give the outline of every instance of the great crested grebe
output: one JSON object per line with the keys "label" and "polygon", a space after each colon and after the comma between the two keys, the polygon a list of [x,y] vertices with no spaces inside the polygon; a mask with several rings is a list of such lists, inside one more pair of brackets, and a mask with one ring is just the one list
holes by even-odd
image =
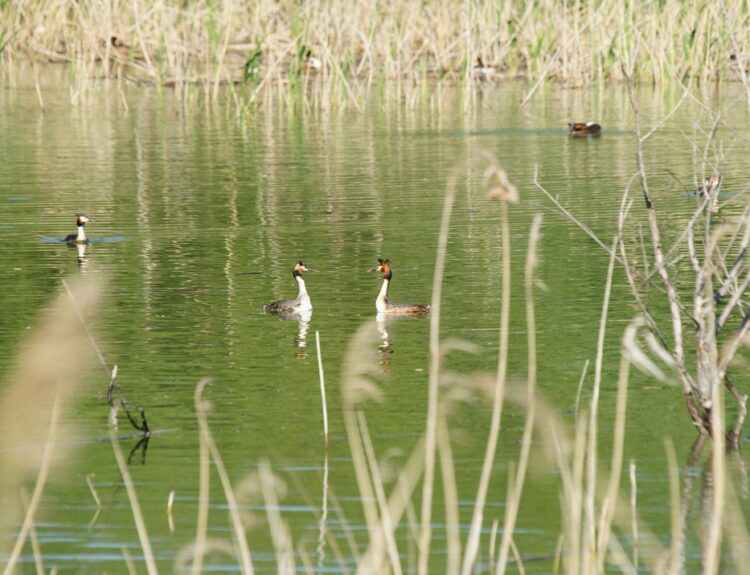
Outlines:
{"label": "great crested grebe", "polygon": [[84,243],[88,242],[84,229],[85,223],[89,222],[90,218],[85,214],[81,213],[76,214],[77,233],[68,235],[63,239],[67,243]]}
{"label": "great crested grebe", "polygon": [[578,122],[576,123],[568,123],[569,133],[574,136],[597,136],[601,134],[602,128],[600,124],[592,122]]}
{"label": "great crested grebe", "polygon": [[316,72],[322,69],[322,63],[320,59],[312,55],[312,51],[308,49],[305,53],[302,66],[305,71],[312,72]]}
{"label": "great crested grebe", "polygon": [[305,283],[302,277],[302,272],[316,272],[318,271],[307,266],[300,260],[293,268],[293,276],[297,282],[299,290],[297,298],[293,300],[280,300],[263,306],[263,311],[267,313],[289,318],[293,320],[297,316],[309,315],[312,310],[312,304],[306,289]]}
{"label": "great crested grebe", "polygon": [[380,292],[376,300],[376,309],[378,313],[385,313],[393,315],[419,316],[424,315],[428,315],[430,311],[430,306],[419,304],[392,303],[387,297],[389,284],[392,278],[391,264],[390,260],[378,258],[378,267],[370,269],[369,272],[382,272],[384,279]]}
{"label": "great crested grebe", "polygon": [[485,79],[491,77],[495,72],[495,67],[485,64],[481,56],[476,58],[476,63],[473,68],[473,71],[476,76],[481,79]]}

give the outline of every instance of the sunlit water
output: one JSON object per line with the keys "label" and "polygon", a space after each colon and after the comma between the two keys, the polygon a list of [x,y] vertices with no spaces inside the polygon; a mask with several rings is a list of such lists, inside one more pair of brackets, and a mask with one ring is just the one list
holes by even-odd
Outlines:
{"label": "sunlit water", "polygon": [[[187,112],[167,93],[160,97],[149,89],[126,91],[127,109],[114,88],[84,106],[71,108],[66,90],[47,88],[43,113],[31,88],[6,91],[0,101],[0,227],[6,249],[1,250],[0,365],[6,372],[28,329],[68,275],[105,276],[108,295],[94,325],[96,340],[109,366],[118,364],[120,392],[132,406],[142,406],[156,435],[147,442],[123,440],[158,565],[168,573],[194,539],[197,522],[199,451],[193,396],[198,379],[209,376],[210,427],[230,477],[242,495],[244,517],[256,517],[247,535],[257,572],[275,572],[277,561],[260,493],[249,488],[264,460],[286,486],[279,495],[282,516],[290,526],[298,566],[307,561],[323,573],[352,568],[354,552],[345,534],[352,533],[361,553],[367,544],[366,527],[341,411],[341,365],[351,338],[362,324],[376,325],[374,303],[382,278],[368,271],[380,257],[393,260],[392,300],[430,303],[444,191],[452,170],[460,169],[443,286],[441,333],[473,343],[479,353],[453,352],[446,368],[463,373],[496,370],[501,293],[500,209],[482,183],[488,155],[497,159],[519,191],[521,202],[510,208],[513,283],[509,378],[523,383],[527,364],[523,269],[532,217],[543,213],[536,298],[540,390],[566,422],[572,424],[580,376],[587,361],[593,362],[608,260],[606,252],[557,210],[533,183],[538,182],[608,245],[613,240],[623,189],[632,184],[633,211],[642,216],[642,202],[634,180],[633,116],[623,86],[595,92],[549,88],[521,107],[525,87],[512,85],[484,91],[476,113],[465,114],[457,93],[443,92],[439,103],[412,110],[376,104],[366,113],[327,114],[255,112],[238,126],[222,110]],[[143,559],[128,499],[108,441],[107,378],[97,364],[65,418],[78,429],[47,487],[36,526],[45,566],[78,573],[127,572],[126,553],[138,564]],[[367,359],[377,366],[382,402],[364,404],[367,421],[388,490],[424,429],[427,400],[429,319],[409,319],[378,325]],[[624,457],[637,465],[639,512],[664,542],[668,542],[670,511],[663,437],[672,437],[683,463],[694,436],[679,390],[633,374]],[[647,145],[647,160],[666,231],[674,233],[693,211],[694,174],[700,165],[705,136],[693,130],[701,109],[689,101]],[[522,503],[515,540],[529,572],[550,573],[560,530],[559,497],[552,468],[534,464]],[[489,403],[476,396],[455,405],[450,417],[461,512],[460,533],[467,534],[489,427]],[[602,454],[606,463],[610,447],[620,337],[635,312],[622,274],[617,271],[609,315],[600,409]],[[509,462],[517,459],[524,412],[511,406],[506,409],[486,512],[481,565],[485,565],[492,521],[502,522]],[[736,213],[746,192],[747,139],[722,124],[718,132],[727,156],[708,155],[707,172],[719,166]],[[301,259],[321,272],[304,276],[315,308],[309,322],[287,321],[261,313],[262,304],[297,295],[291,267]],[[212,475],[209,537],[232,544],[227,505],[217,476]],[[432,566],[436,574],[446,568],[445,517],[439,493],[433,518]],[[681,94],[639,92],[645,127],[668,112]],[[416,491],[413,512],[396,531],[403,565],[414,566],[413,532],[421,498]],[[328,452],[324,446],[315,332],[320,334],[331,430]],[[76,211],[93,217],[86,229],[93,242],[78,249],[53,240],[74,232]],[[605,125],[601,139],[568,138],[565,123],[591,119]],[[207,570],[238,571],[237,561],[218,551],[206,557]],[[716,105],[742,111],[741,95],[728,86],[714,95]],[[592,367],[583,382],[581,406],[591,397]],[[98,511],[85,478],[90,476],[103,505]],[[166,501],[173,490],[175,498],[170,526]],[[22,558],[32,570],[33,557],[27,544]],[[134,433],[122,417],[121,433]],[[629,241],[640,242],[637,228]]]}

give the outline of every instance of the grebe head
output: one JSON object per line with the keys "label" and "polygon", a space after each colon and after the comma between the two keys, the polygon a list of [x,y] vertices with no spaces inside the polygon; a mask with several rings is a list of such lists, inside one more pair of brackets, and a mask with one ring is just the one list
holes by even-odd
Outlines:
{"label": "grebe head", "polygon": [[382,259],[378,258],[379,265],[369,270],[369,272],[379,272],[383,274],[384,278],[390,280],[392,276],[391,265],[390,260],[386,259]]}
{"label": "grebe head", "polygon": [[302,272],[317,272],[319,271],[310,267],[304,264],[301,260],[293,267],[293,277],[301,276]]}
{"label": "grebe head", "polygon": [[82,226],[86,223],[92,220],[85,214],[83,213],[77,213],[76,216],[76,222],[78,226]]}

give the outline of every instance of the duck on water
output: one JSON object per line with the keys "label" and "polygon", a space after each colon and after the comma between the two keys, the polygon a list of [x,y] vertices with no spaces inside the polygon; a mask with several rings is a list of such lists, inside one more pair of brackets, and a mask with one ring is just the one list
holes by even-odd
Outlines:
{"label": "duck on water", "polygon": [[600,124],[593,122],[578,122],[576,123],[568,123],[568,127],[570,135],[578,137],[585,136],[597,136],[601,135],[602,127]]}
{"label": "duck on water", "polygon": [[430,306],[421,304],[395,303],[391,302],[388,298],[388,289],[393,276],[391,266],[390,260],[378,258],[378,265],[368,271],[370,272],[380,272],[383,276],[383,282],[380,292],[376,299],[376,309],[378,313],[385,313],[390,315],[409,316],[415,317],[429,315],[430,311]]}

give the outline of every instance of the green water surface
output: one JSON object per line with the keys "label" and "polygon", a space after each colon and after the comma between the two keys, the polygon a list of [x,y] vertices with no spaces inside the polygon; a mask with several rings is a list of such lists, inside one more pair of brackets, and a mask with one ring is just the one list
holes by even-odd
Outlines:
{"label": "green water surface", "polygon": [[[30,327],[68,276],[106,277],[106,299],[91,327],[107,364],[118,364],[120,392],[132,406],[142,406],[156,435],[132,453],[130,467],[159,569],[167,573],[196,535],[199,452],[193,393],[199,379],[210,376],[211,430],[233,484],[239,489],[265,459],[284,484],[280,505],[293,537],[298,568],[308,559],[321,573],[354,569],[347,531],[364,551],[367,533],[342,415],[340,367],[350,340],[362,324],[374,325],[380,275],[366,272],[382,257],[393,260],[392,300],[430,303],[444,193],[451,170],[461,164],[450,232],[443,289],[441,333],[477,345],[479,354],[453,353],[446,368],[465,374],[496,370],[501,294],[500,204],[486,195],[484,152],[496,158],[518,189],[521,203],[511,206],[512,294],[509,380],[526,381],[527,344],[522,272],[533,215],[543,213],[536,300],[540,392],[571,425],[583,364],[594,361],[608,259],[606,252],[556,209],[534,184],[534,176],[608,245],[616,232],[620,200],[635,171],[633,117],[624,87],[576,91],[551,87],[520,107],[526,86],[509,84],[484,91],[476,111],[465,113],[459,91],[443,90],[440,98],[412,109],[393,103],[372,103],[366,111],[253,110],[239,123],[222,107],[194,110],[181,104],[171,92],[109,86],[89,102],[73,106],[65,89],[47,86],[43,111],[32,88],[5,89],[0,100],[0,288],[0,373],[7,373]],[[107,379],[97,362],[64,416],[76,429],[46,488],[36,525],[45,565],[62,573],[126,573],[123,549],[145,571],[129,500],[108,442]],[[391,321],[368,350],[384,399],[364,406],[376,453],[382,460],[387,490],[426,426],[430,319]],[[666,545],[670,539],[669,489],[663,439],[671,437],[682,465],[695,438],[678,389],[632,374],[624,460],[636,462],[641,515]],[[699,104],[688,102],[647,144],[647,159],[667,241],[691,215],[696,201],[687,194],[703,155],[690,141],[706,142],[693,126],[703,120]],[[557,474],[537,457],[523,498],[515,539],[529,572],[550,573],[561,525]],[[489,402],[475,396],[456,404],[450,416],[463,538],[468,532],[490,421]],[[747,121],[740,92],[730,85],[704,97],[737,118],[717,131],[725,151],[708,154],[708,169],[721,168],[726,188],[741,198],[747,191]],[[620,339],[635,310],[622,272],[616,270],[608,322],[601,396],[601,451],[605,465],[610,451]],[[509,462],[517,460],[525,413],[512,406],[506,408],[484,521],[480,569],[485,569],[492,521],[503,519]],[[308,326],[262,314],[262,304],[297,295],[291,268],[300,259],[321,272],[304,276],[315,308]],[[251,493],[243,498],[243,513],[256,517],[247,536],[256,572],[276,572],[276,558],[261,498]],[[209,537],[232,543],[226,501],[216,474],[212,475]],[[643,89],[637,93],[646,127],[671,109],[681,94]],[[43,240],[72,233],[76,211],[90,215],[89,237],[108,240],[88,245],[83,258],[66,245]],[[440,490],[435,505],[431,571],[443,572],[447,560],[445,518]],[[320,334],[328,395],[331,447],[324,449],[315,333]],[[413,534],[421,490],[413,497],[415,515],[403,519],[396,533],[404,567],[415,565]],[[591,119],[605,125],[601,139],[568,138],[565,123]],[[634,222],[628,240],[636,247],[646,223],[638,188],[632,187]],[[234,558],[217,551],[206,557],[206,571],[239,571]],[[99,514],[85,479],[90,474],[103,504]],[[591,366],[583,384],[582,403],[589,401],[593,383]],[[23,553],[24,572],[33,572],[33,555],[28,544]],[[174,490],[173,527],[168,523],[167,498]],[[699,554],[698,538],[690,538],[691,556]],[[321,523],[324,488],[330,508]],[[121,441],[127,455],[139,440]],[[725,208],[740,214],[742,200]]]}

